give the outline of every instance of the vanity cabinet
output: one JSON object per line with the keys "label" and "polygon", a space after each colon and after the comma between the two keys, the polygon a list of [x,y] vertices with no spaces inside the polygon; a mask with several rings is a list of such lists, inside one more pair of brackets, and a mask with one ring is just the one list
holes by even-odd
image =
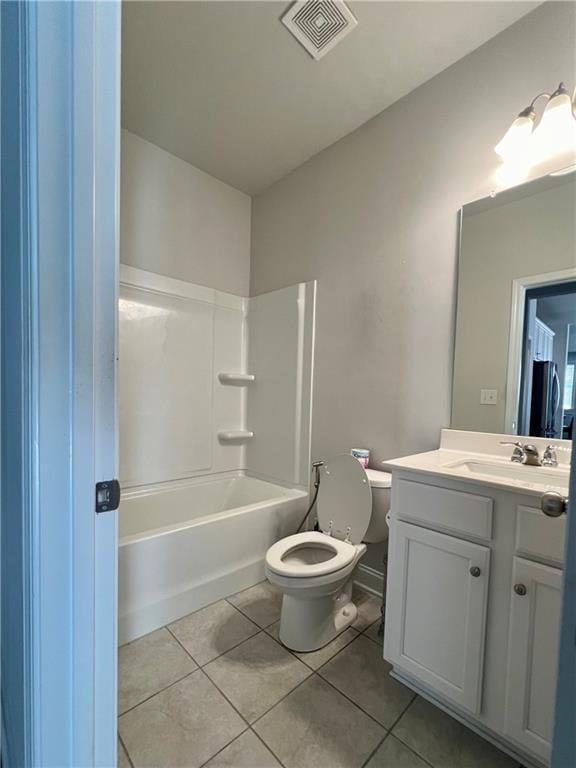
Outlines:
{"label": "vanity cabinet", "polygon": [[450,700],[473,713],[478,711],[480,701],[486,617],[487,586],[489,577],[490,550],[486,547],[399,521],[395,530],[395,568],[399,576],[389,597],[389,609],[395,617],[388,638],[388,647],[394,657],[394,665],[418,678]]}
{"label": "vanity cabinet", "polygon": [[545,760],[549,759],[552,737],[555,690],[556,685],[561,601],[562,571],[556,568],[517,557],[514,560],[509,639],[508,668],[506,686],[506,711],[505,730],[506,734]]}
{"label": "vanity cabinet", "polygon": [[558,653],[565,518],[547,518],[539,509],[535,498],[517,491],[406,472],[393,475],[391,524],[389,544],[384,656],[393,665],[392,675],[504,748],[526,766],[547,766],[550,759]]}

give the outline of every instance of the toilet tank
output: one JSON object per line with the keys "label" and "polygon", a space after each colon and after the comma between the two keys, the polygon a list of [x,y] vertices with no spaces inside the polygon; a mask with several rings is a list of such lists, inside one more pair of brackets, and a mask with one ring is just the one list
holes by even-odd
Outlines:
{"label": "toilet tank", "polygon": [[388,537],[388,527],[386,521],[386,515],[390,508],[390,501],[392,477],[390,473],[372,469],[366,469],[366,473],[371,487],[372,497],[372,515],[369,526],[364,538],[364,542],[369,543],[378,543],[386,541]]}

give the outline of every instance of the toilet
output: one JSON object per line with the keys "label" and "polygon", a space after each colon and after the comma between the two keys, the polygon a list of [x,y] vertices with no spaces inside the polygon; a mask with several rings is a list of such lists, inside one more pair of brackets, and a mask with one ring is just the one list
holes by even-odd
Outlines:
{"label": "toilet", "polygon": [[307,531],[286,537],[271,546],[266,554],[265,569],[267,579],[283,592],[279,637],[285,647],[302,652],[313,651],[323,647],[354,622],[358,611],[352,600],[352,572],[366,550],[366,543],[385,542],[388,534],[386,515],[390,506],[391,474],[364,468],[357,459],[348,454],[341,454],[326,462],[321,470],[321,479],[317,502],[317,514],[320,531]]}

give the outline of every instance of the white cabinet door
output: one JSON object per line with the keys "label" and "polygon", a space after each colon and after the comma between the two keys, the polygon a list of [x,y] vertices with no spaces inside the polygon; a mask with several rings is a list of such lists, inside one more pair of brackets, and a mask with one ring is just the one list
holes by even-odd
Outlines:
{"label": "white cabinet door", "polygon": [[387,598],[385,656],[395,667],[472,713],[478,713],[480,709],[484,643],[486,623],[486,604],[490,550],[485,547],[405,523],[392,521]]}
{"label": "white cabinet door", "polygon": [[507,684],[505,733],[529,750],[547,761],[550,757],[554,712],[554,703],[557,673],[559,628],[560,624],[562,570],[514,557],[513,580],[511,606]]}

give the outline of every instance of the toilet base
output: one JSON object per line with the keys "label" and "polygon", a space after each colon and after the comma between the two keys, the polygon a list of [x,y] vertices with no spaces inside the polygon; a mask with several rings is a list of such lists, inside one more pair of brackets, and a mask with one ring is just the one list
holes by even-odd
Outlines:
{"label": "toilet base", "polygon": [[311,596],[300,593],[284,593],[282,605],[279,639],[289,649],[300,652],[313,652],[325,646],[354,622],[357,616],[357,607],[352,601],[352,582],[350,579],[342,589],[332,594]]}

